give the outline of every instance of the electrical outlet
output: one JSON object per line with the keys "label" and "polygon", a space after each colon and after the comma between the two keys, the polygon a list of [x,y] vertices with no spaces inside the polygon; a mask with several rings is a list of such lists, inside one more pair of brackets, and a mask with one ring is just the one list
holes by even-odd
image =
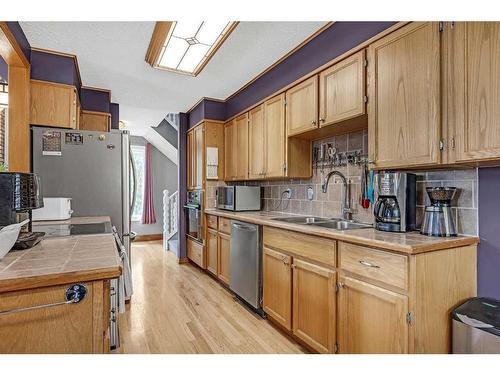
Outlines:
{"label": "electrical outlet", "polygon": [[286,199],[291,199],[291,193],[292,195],[291,189],[287,188],[289,189],[284,190],[284,192],[283,193]]}

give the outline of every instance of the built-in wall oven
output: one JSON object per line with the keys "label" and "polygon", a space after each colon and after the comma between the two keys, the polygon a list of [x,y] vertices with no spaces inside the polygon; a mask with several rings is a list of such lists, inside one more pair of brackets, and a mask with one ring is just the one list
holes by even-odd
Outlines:
{"label": "built-in wall oven", "polygon": [[184,207],[186,216],[187,234],[188,237],[201,243],[203,242],[203,221],[202,217],[203,203],[203,195],[202,191],[198,190],[194,190],[192,191],[188,191],[187,196],[187,201]]}

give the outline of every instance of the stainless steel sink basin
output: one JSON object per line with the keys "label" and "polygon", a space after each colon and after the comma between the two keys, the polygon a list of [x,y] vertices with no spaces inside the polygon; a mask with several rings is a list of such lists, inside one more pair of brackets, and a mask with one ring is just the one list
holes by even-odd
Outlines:
{"label": "stainless steel sink basin", "polygon": [[332,220],[327,222],[315,223],[311,225],[321,227],[332,229],[340,230],[361,229],[366,228],[370,228],[373,226],[369,224],[367,224],[354,222],[341,220]]}
{"label": "stainless steel sink basin", "polygon": [[311,224],[328,221],[329,219],[325,218],[310,216],[291,216],[293,217],[273,218],[272,220],[296,224]]}
{"label": "stainless steel sink basin", "polygon": [[272,220],[284,222],[289,223],[316,226],[330,229],[339,230],[347,230],[354,229],[371,228],[373,225],[346,220],[338,218],[332,219],[310,216],[293,216],[291,217],[285,217],[273,218]]}

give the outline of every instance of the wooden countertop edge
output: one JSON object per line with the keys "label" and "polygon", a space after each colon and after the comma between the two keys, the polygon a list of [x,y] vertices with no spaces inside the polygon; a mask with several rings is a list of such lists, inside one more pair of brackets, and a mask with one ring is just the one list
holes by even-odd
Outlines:
{"label": "wooden countertop edge", "polygon": [[85,271],[74,271],[44,275],[40,275],[25,277],[0,280],[0,293],[43,287],[45,287],[75,283],[81,283],[99,280],[113,279],[118,277],[122,274],[121,266],[101,268]]}
{"label": "wooden countertop edge", "polygon": [[[227,212],[213,209],[206,209],[205,214],[211,215],[244,221],[255,224],[293,231],[305,234],[323,237],[355,244],[368,246],[380,249],[411,255],[427,252],[447,249],[464,246],[473,245],[479,243],[479,237],[456,237],[451,240],[447,239],[440,242],[436,242],[427,244],[407,245],[403,245],[377,240],[370,239],[361,237],[344,232],[335,232],[308,226],[306,232],[304,225],[280,222],[271,220],[271,214],[268,219],[253,217],[244,213]],[[277,213],[276,217],[280,216]]]}

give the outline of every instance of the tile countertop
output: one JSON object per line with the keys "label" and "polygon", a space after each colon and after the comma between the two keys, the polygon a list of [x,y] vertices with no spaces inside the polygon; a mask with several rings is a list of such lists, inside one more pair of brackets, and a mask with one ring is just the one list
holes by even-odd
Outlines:
{"label": "tile countertop", "polygon": [[370,228],[341,231],[314,226],[288,223],[272,220],[272,218],[294,216],[291,214],[285,214],[281,213],[260,211],[256,212],[235,212],[212,209],[206,209],[204,213],[239,220],[250,223],[300,232],[306,234],[314,235],[366,246],[407,254],[415,254],[432,251],[471,245],[479,243],[479,238],[462,236],[446,238],[432,237],[422,235],[417,232],[400,233],[386,232],[378,231]]}
{"label": "tile countertop", "polygon": [[[120,260],[117,253],[113,234],[107,234],[77,236],[55,237],[44,239],[34,247],[26,250],[10,251],[0,262],[0,292],[4,292],[78,282],[116,278],[121,274]],[[71,224],[86,223],[96,223],[109,221],[109,217],[81,217],[59,222]],[[53,221],[49,223],[57,223]]]}

